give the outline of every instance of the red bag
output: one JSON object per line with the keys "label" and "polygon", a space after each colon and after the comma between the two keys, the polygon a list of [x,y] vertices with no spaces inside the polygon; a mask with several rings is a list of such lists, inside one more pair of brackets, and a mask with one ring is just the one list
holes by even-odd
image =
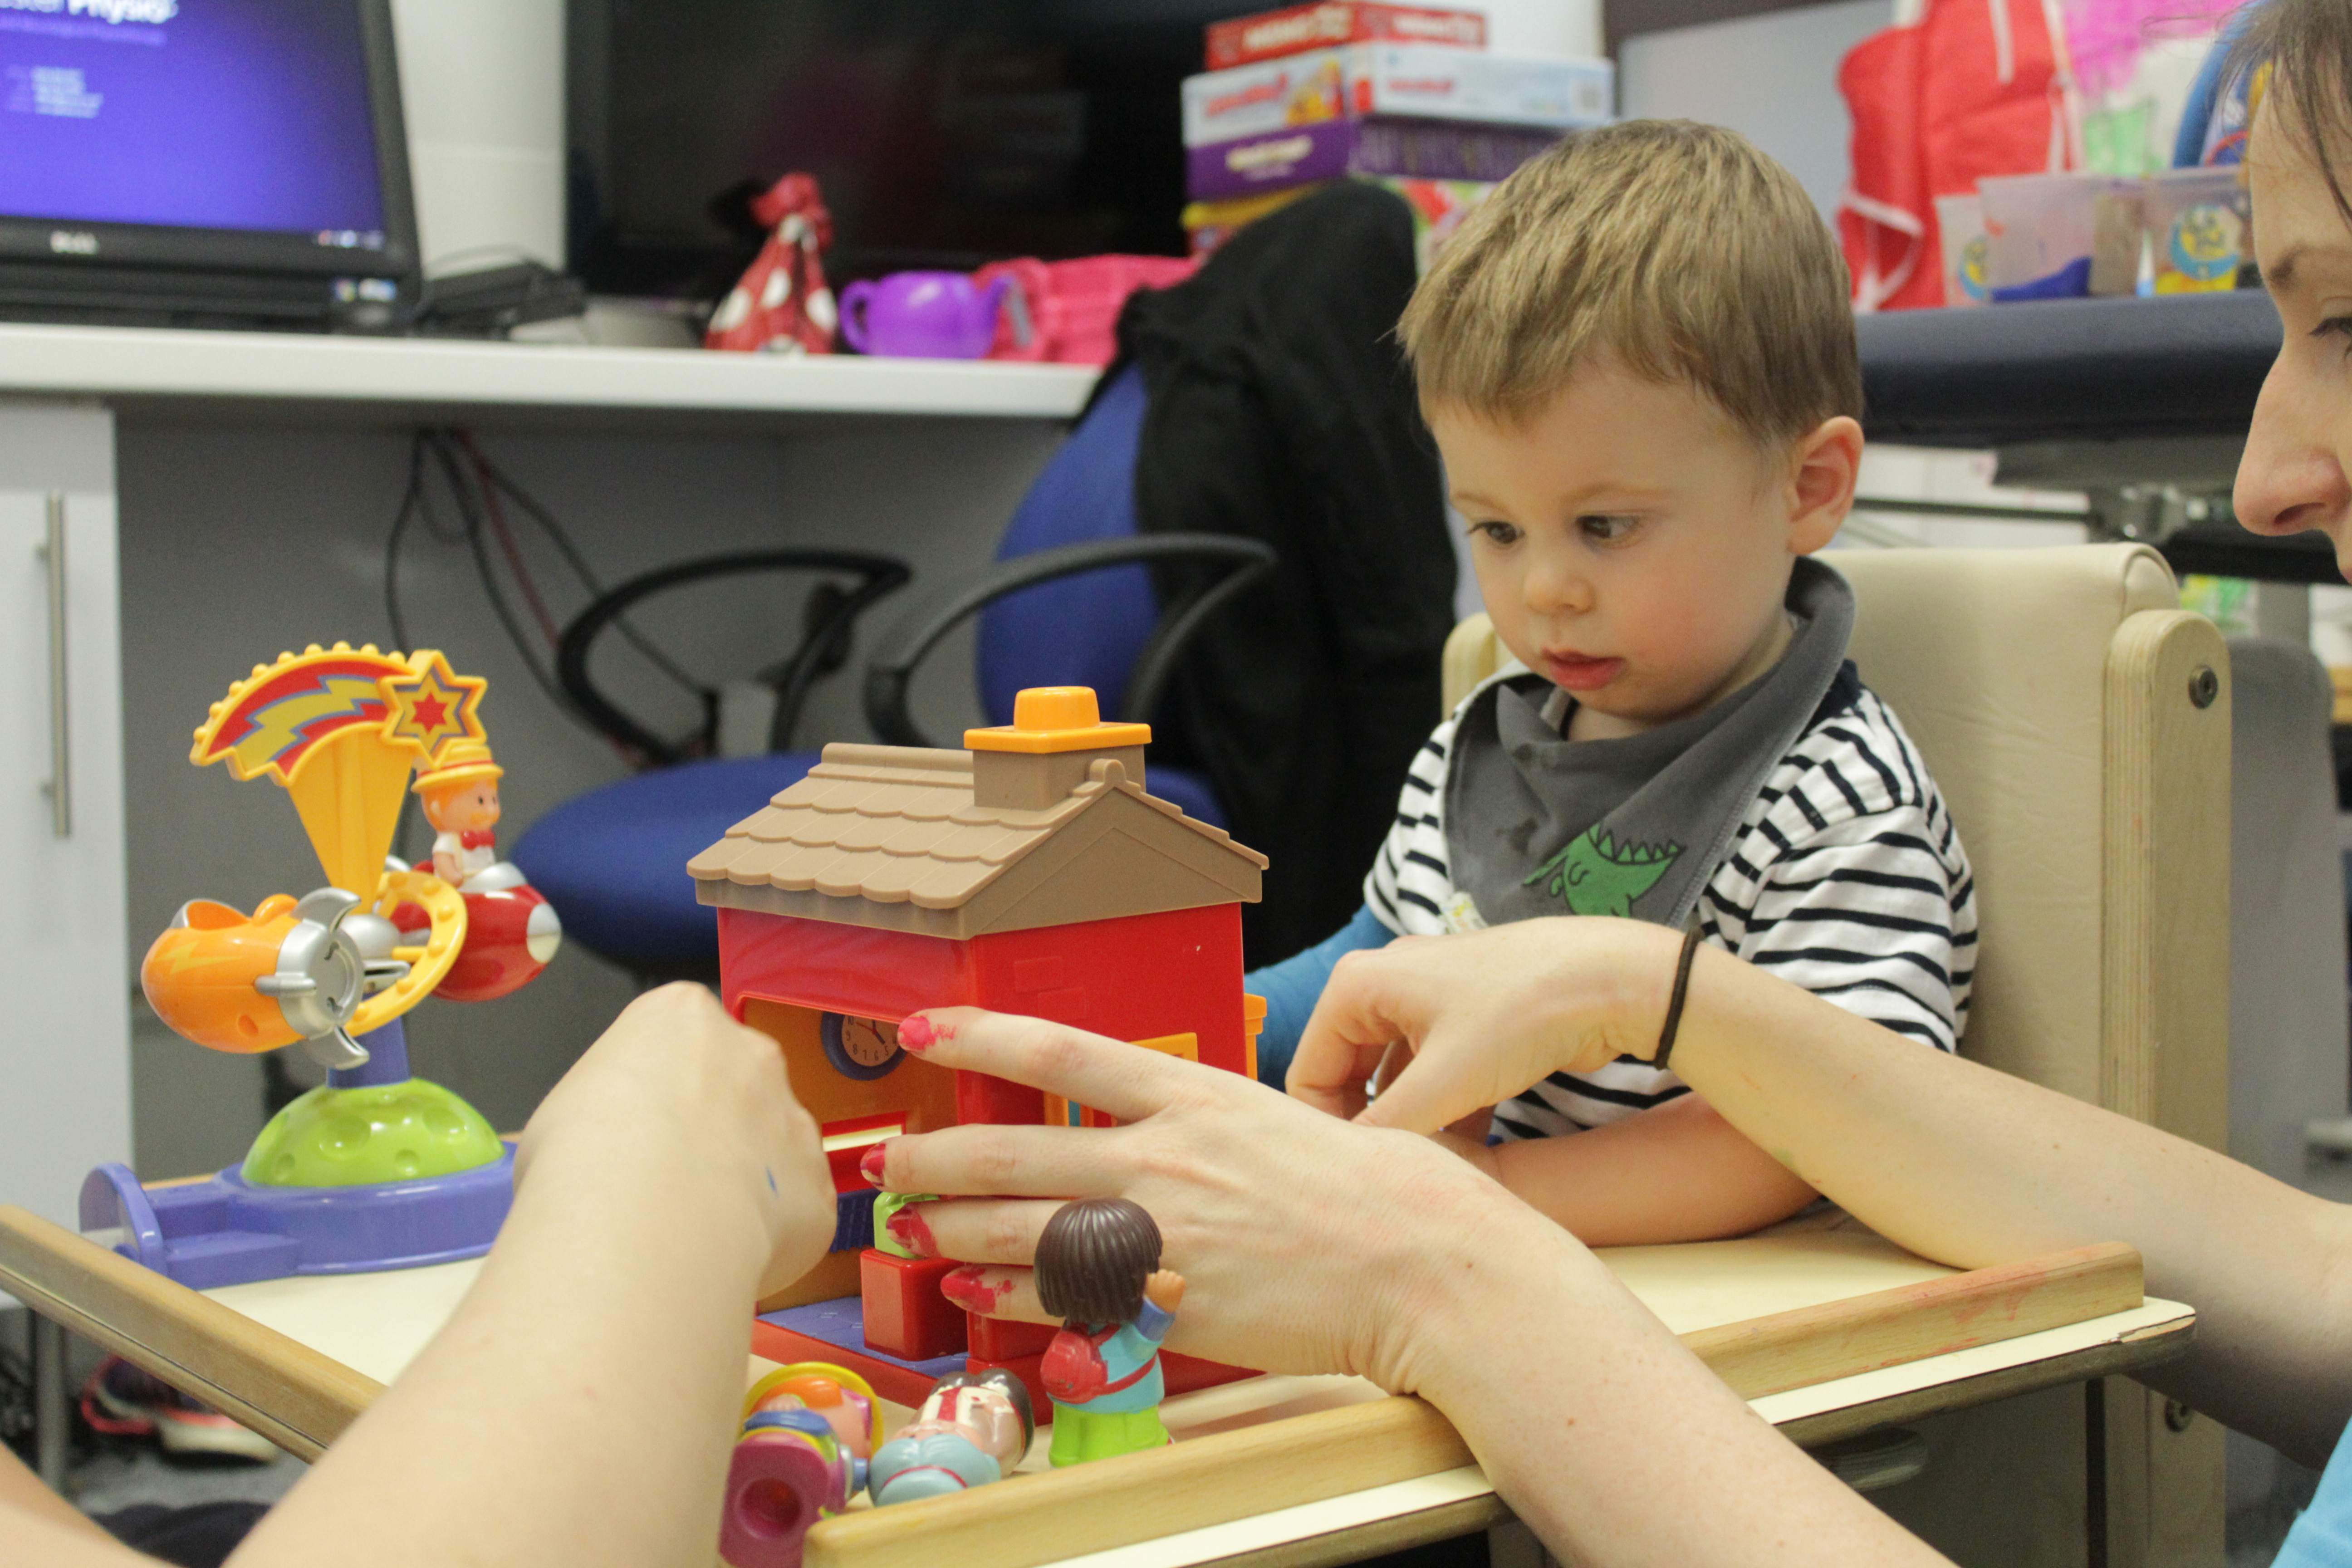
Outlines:
{"label": "red bag", "polygon": [[1060,1404],[1076,1405],[1130,1387],[1140,1382],[1158,1363],[1158,1352],[1128,1375],[1114,1382],[1108,1379],[1108,1370],[1099,1348],[1124,1325],[1112,1324],[1092,1336],[1066,1327],[1055,1332],[1039,1363],[1041,1381],[1051,1397]]}
{"label": "red bag", "polygon": [[2079,121],[2063,26],[2050,0],[1928,0],[1921,20],[1877,33],[1847,53],[1838,81],[1853,115],[1852,180],[1840,205],[1839,226],[1860,310],[1940,305],[1943,300],[1942,267],[1935,226],[1934,197],[1973,193],[1981,176],[2065,170],[2081,165]]}
{"label": "red bag", "polygon": [[1110,254],[1048,263],[1031,257],[991,264],[973,273],[974,286],[983,290],[1000,275],[1012,278],[988,359],[1037,361],[1108,365],[1116,354],[1116,322],[1128,298],[1139,289],[1168,288],[1189,278],[1199,266],[1199,258]]}
{"label": "red bag", "polygon": [[752,216],[772,233],[753,262],[711,317],[706,335],[706,348],[738,352],[830,353],[837,320],[836,305],[823,275],[820,255],[834,238],[831,220],[813,175],[790,173],[751,204]]}
{"label": "red bag", "polygon": [[1056,1332],[1041,1358],[1040,1371],[1041,1382],[1054,1400],[1066,1404],[1081,1404],[1108,1391],[1108,1370],[1099,1350],[1114,1328],[1097,1337],[1066,1327]]}

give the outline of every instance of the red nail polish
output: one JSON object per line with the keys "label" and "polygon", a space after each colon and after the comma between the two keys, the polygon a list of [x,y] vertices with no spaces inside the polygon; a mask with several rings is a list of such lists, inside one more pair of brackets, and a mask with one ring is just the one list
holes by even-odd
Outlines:
{"label": "red nail polish", "polygon": [[898,1243],[922,1258],[935,1258],[939,1254],[935,1238],[917,1205],[908,1205],[893,1213],[886,1227]]}
{"label": "red nail polish", "polygon": [[983,1267],[973,1265],[953,1270],[941,1278],[940,1289],[947,1300],[969,1310],[992,1315],[1012,1289],[1010,1279],[991,1285],[986,1279]]}
{"label": "red nail polish", "polygon": [[938,1033],[929,1019],[914,1015],[903,1020],[899,1026],[898,1036],[899,1043],[907,1049],[919,1054],[929,1049],[938,1037]]}
{"label": "red nail polish", "polygon": [[887,1159],[887,1143],[878,1143],[869,1148],[861,1157],[859,1166],[861,1175],[867,1184],[877,1188],[885,1186],[884,1166]]}

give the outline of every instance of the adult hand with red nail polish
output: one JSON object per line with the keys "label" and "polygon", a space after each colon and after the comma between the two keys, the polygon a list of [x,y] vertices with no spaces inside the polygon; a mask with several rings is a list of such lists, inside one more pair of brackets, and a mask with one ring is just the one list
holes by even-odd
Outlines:
{"label": "adult hand with red nail polish", "polygon": [[[1146,1208],[1161,1232],[1164,1263],[1185,1285],[1169,1348],[1274,1372],[1358,1373],[1393,1392],[1421,1394],[1454,1422],[1504,1500],[1562,1561],[1819,1568],[1822,1563],[1918,1563],[1941,1561],[1759,1420],[1574,1238],[1440,1144],[1416,1133],[1341,1120],[1241,1077],[1042,1020],[958,1009],[930,1013],[927,1059],[1030,1085],[1119,1119],[1118,1127],[965,1125],[892,1140],[886,1147],[887,1187],[953,1194],[924,1207],[940,1256],[973,1260],[941,1281],[948,1298],[976,1312],[1045,1322],[1029,1265],[1045,1222],[1071,1197],[1124,1197]],[[1679,1488],[1661,1507],[1661,1473]]]}
{"label": "adult hand with red nail polish", "polygon": [[1186,1279],[1185,1309],[1169,1342],[1174,1349],[1271,1371],[1358,1373],[1395,1390],[1423,1387],[1427,1331],[1455,1320],[1447,1305],[1462,1271],[1496,1247],[1556,1244],[1559,1232],[1455,1156],[1418,1136],[1347,1125],[1243,1078],[1039,1020],[954,1008],[928,1014],[928,1060],[1028,1083],[1119,1119],[1118,1128],[968,1125],[894,1139],[885,1145],[887,1188],[997,1197],[946,1197],[922,1209],[937,1255],[971,1261],[942,1287],[971,1310],[1046,1322],[1027,1266],[1045,1221],[1067,1198],[1119,1195],[1142,1205],[1160,1227],[1165,1266]]}

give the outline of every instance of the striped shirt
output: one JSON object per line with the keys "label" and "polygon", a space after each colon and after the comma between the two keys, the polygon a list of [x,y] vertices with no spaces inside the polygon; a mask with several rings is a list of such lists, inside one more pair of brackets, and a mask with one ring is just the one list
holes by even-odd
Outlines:
{"label": "striped shirt", "polygon": [[[1696,908],[1704,940],[1893,1031],[1949,1052],[1965,1028],[1977,940],[1972,873],[1957,831],[1924,763],[1893,711],[1847,668],[1747,808],[1725,858],[1708,878]],[[1438,934],[1455,929],[1444,911],[1455,905],[1443,813],[1456,710],[1417,753],[1401,795],[1397,820],[1364,886],[1368,906],[1396,934]],[[1679,1079],[1629,1057],[1583,1075],[1559,1073],[1496,1109],[1492,1131],[1505,1140],[1558,1135],[1614,1121],[1688,1092]],[[1493,679],[1525,673],[1514,663]]]}

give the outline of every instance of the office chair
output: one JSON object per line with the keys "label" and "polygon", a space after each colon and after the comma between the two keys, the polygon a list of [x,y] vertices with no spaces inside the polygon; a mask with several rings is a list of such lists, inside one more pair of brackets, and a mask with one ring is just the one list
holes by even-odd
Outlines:
{"label": "office chair", "polygon": [[[557,679],[577,711],[649,769],[563,803],[544,815],[513,846],[512,859],[564,915],[568,936],[648,979],[699,973],[704,965],[697,908],[679,908],[665,874],[742,816],[742,805],[796,783],[816,761],[815,752],[785,751],[808,690],[819,676],[842,662],[858,615],[909,581],[911,570],[895,556],[818,549],[782,549],[726,554],[674,563],[625,582],[595,600],[563,629],[557,653]],[[591,654],[609,632],[627,633],[626,613],[656,595],[720,579],[771,573],[814,574],[848,579],[813,596],[811,624],[797,650],[754,677],[775,695],[767,752],[745,757],[717,757],[721,693],[711,685],[696,686],[703,714],[698,732],[683,741],[667,737],[622,707],[591,674]]]}
{"label": "office chair", "polygon": [[[1273,568],[1275,552],[1253,541],[1199,534],[1136,535],[1132,473],[1147,397],[1139,373],[1129,368],[1103,387],[1013,513],[992,571],[937,593],[892,633],[866,672],[866,714],[877,737],[887,743],[930,745],[907,710],[913,671],[950,629],[977,613],[980,701],[989,724],[1010,723],[1015,692],[1027,686],[1091,685],[1107,714],[1147,719],[1188,640],[1234,594]],[[571,800],[546,814],[515,843],[511,858],[563,916],[567,936],[646,980],[679,976],[716,979],[715,915],[697,901],[686,861],[814,766],[818,752],[781,751],[745,759],[689,761],[595,690],[585,676],[588,650],[629,605],[656,592],[744,569],[827,569],[865,574],[772,680],[779,695],[771,744],[784,745],[809,683],[846,646],[856,615],[906,582],[903,563],[825,551],[782,551],[679,564],[627,583],[583,613],[564,634],[558,671],[577,705],[610,735],[663,766]],[[1225,816],[1207,785],[1180,769],[1153,766],[1152,791],[1200,819],[1223,826]],[[1161,601],[1151,566],[1196,566]],[[706,696],[706,736],[716,733],[716,693]]]}

